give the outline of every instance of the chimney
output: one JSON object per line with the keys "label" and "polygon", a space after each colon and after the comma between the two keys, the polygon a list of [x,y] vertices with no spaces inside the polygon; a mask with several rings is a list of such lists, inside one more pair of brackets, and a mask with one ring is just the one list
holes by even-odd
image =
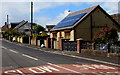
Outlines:
{"label": "chimney", "polygon": [[5,26],[7,23],[8,22],[5,22]]}
{"label": "chimney", "polygon": [[7,24],[9,24],[9,16],[7,14]]}

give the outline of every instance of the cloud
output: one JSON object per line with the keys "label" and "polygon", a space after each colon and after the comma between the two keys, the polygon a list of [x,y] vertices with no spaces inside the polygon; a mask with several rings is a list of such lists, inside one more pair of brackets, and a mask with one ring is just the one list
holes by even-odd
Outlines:
{"label": "cloud", "polygon": [[[7,2],[9,0],[5,0],[3,1],[7,1],[5,2],[0,2],[0,11],[2,11],[2,14],[1,12],[0,17],[2,17],[2,22],[0,22],[0,25],[3,25],[6,20],[6,15],[9,15],[10,21],[11,22],[19,22],[23,20],[31,21],[30,20],[30,2],[31,0],[12,0],[14,2]],[[83,1],[77,0],[51,0],[53,1],[49,0],[50,1],[46,0],[41,0],[37,1],[33,0],[32,1],[34,1],[34,11],[35,15],[37,13],[43,12],[40,10],[45,9],[52,8],[56,7],[70,4],[75,5],[80,5]],[[35,22],[42,25],[51,24],[56,24],[62,20],[68,13],[67,10],[68,12],[67,8],[64,12],[62,12],[57,16],[53,18],[49,17],[44,15],[35,17],[34,22]],[[116,13],[118,10],[118,3],[117,1],[119,0],[114,0],[115,2],[108,2],[109,0],[106,0],[106,2],[102,0],[99,0],[97,3],[97,0],[96,1],[92,0],[90,0],[87,2],[87,0],[84,0],[85,3],[86,1],[88,4],[92,6],[98,4],[100,4],[103,8],[107,9],[107,12],[111,14]],[[22,2],[17,2],[17,1],[21,1]],[[28,2],[26,1],[30,1]],[[111,0],[112,1],[114,1],[112,0]]]}
{"label": "cloud", "polygon": [[107,9],[109,10],[105,11],[111,15],[112,14],[118,13],[118,8],[119,10],[118,6],[118,2],[106,2],[102,4],[102,7]]}
{"label": "cloud", "polygon": [[[2,17],[2,22],[0,24],[1,26],[5,24],[4,23],[6,20],[6,16],[9,15],[9,21],[12,22],[19,22],[23,20],[26,20],[30,22],[30,2],[2,2],[2,9],[1,7],[0,11],[2,11],[2,16],[0,13],[0,17]],[[34,9],[34,13],[40,13],[42,9],[46,9],[55,7],[60,6],[67,4],[71,4],[69,2],[63,3],[65,2],[34,2],[34,7],[33,5]],[[66,11],[63,13],[62,13],[56,17],[55,16],[55,20],[53,23],[52,20],[54,20],[49,17],[43,16],[41,17],[40,15],[41,22],[40,20],[36,20],[36,16],[35,18],[35,22],[37,22],[37,23],[45,25],[47,21],[49,24],[49,22],[53,24],[57,24],[55,23],[59,21],[58,20],[60,21],[67,13]],[[37,19],[39,18],[38,16]]]}
{"label": "cloud", "polygon": [[91,6],[95,5],[99,5],[104,9],[105,9],[107,13],[111,15],[112,14],[118,13],[118,8],[119,10],[118,6],[118,2],[89,2],[86,4],[93,5]]}
{"label": "cloud", "polygon": [[66,17],[70,12],[67,12],[70,10],[65,10],[64,13],[59,14],[57,17],[57,19],[62,19]]}
{"label": "cloud", "polygon": [[2,0],[2,2],[28,2],[32,1],[37,2],[118,2],[120,0]]}
{"label": "cloud", "polygon": [[9,15],[9,21],[12,22],[20,22],[20,21],[25,19],[29,21],[30,14],[29,16],[30,12],[30,7],[29,3],[20,2],[22,3],[14,2],[2,2],[2,9],[1,7],[0,11],[2,11],[2,15],[0,15],[1,18],[2,16],[2,23],[3,25],[6,20],[6,15]]}
{"label": "cloud", "polygon": [[65,10],[65,11],[61,13],[53,19],[53,18],[48,17],[44,16],[37,17],[35,20],[35,22],[39,23],[40,24],[45,27],[45,25],[56,25],[57,24],[71,12],[68,12],[68,10]]}

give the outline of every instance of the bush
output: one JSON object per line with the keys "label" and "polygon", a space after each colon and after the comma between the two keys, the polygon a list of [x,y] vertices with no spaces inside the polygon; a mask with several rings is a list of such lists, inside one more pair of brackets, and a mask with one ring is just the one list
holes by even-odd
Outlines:
{"label": "bush", "polygon": [[106,28],[102,28],[96,32],[94,38],[95,42],[99,42],[102,43],[100,42],[104,43],[102,42],[106,43],[110,42],[112,40],[118,40],[118,36],[117,31],[115,28],[109,27],[104,27]]}

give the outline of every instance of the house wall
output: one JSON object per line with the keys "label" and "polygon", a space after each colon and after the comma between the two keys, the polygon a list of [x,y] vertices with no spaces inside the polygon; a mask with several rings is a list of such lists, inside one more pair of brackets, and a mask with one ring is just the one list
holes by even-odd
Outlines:
{"label": "house wall", "polygon": [[53,33],[50,33],[50,38],[53,38]]}
{"label": "house wall", "polygon": [[64,39],[65,35],[65,32],[63,31],[60,33],[63,35],[61,35]]}
{"label": "house wall", "polygon": [[[62,31],[58,31],[57,34],[57,38],[56,38],[58,42],[60,39],[61,36],[63,39],[67,39],[65,37],[65,31],[63,29]],[[70,41],[74,41],[74,30],[71,30],[70,33]],[[53,33],[51,33],[50,36],[50,38],[53,38]]]}
{"label": "house wall", "polygon": [[57,32],[57,41],[59,41],[60,37],[60,33],[62,32]]}
{"label": "house wall", "polygon": [[75,36],[74,31],[73,29],[70,33],[70,41],[74,41],[74,34]]}
{"label": "house wall", "polygon": [[23,44],[23,38],[22,37],[19,39],[21,44],[22,42]]}
{"label": "house wall", "polygon": [[18,38],[14,37],[13,36],[12,41],[16,41],[16,39]]}
{"label": "house wall", "polygon": [[91,40],[91,38],[90,33],[91,35],[90,31],[91,33],[90,26],[90,16],[87,17],[89,18],[87,18],[78,25],[75,29],[75,39],[83,38],[85,40]]}
{"label": "house wall", "polygon": [[75,39],[82,38],[85,40],[92,40],[94,36],[94,35],[96,32],[98,30],[103,27],[107,27],[105,26],[109,27],[113,27],[119,30],[120,30],[120,28],[118,28],[118,26],[107,16],[105,16],[107,15],[103,13],[103,10],[102,12],[99,8],[97,9],[92,13],[85,19],[83,20],[85,21],[83,21],[75,27]]}
{"label": "house wall", "polygon": [[36,45],[36,38],[32,39],[31,40],[31,45]]}
{"label": "house wall", "polygon": [[19,40],[19,37],[17,37],[17,42],[21,42]]}
{"label": "house wall", "polygon": [[[93,19],[92,23],[94,28],[93,27],[93,31],[96,31],[100,28],[97,26],[101,26],[102,28],[102,26],[113,27],[117,29],[119,31],[120,31],[120,27],[119,29],[118,25],[116,25],[116,22],[115,24],[113,20],[112,20],[105,14],[99,9],[96,10],[96,11],[92,13]],[[95,32],[92,33],[95,34]]]}
{"label": "house wall", "polygon": [[18,27],[18,32],[23,32],[21,33],[25,32],[27,34],[31,34],[31,32],[29,31],[25,31],[27,28],[28,30],[31,29],[31,24],[30,23],[26,23],[26,24],[22,26],[19,28]]}
{"label": "house wall", "polygon": [[44,40],[45,47],[47,47],[47,40]]}

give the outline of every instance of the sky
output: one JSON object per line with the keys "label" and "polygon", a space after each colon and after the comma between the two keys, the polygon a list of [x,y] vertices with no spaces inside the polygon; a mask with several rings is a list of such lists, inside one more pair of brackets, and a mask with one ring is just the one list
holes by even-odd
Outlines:
{"label": "sky", "polygon": [[94,6],[99,4],[107,13],[111,15],[112,14],[120,13],[118,11],[119,6],[118,5],[118,0],[111,1],[107,0],[106,1],[102,0],[91,0],[87,1],[89,0],[84,0],[84,2],[80,0],[23,0],[18,1],[14,0],[8,0],[10,1],[6,0],[1,0],[0,5],[0,27],[3,26],[6,21],[7,15],[9,15],[9,23],[13,22],[17,23],[15,22],[21,22],[23,20],[31,22],[30,21],[30,5],[31,1],[33,1],[34,6],[33,4],[34,15],[33,22],[43,26],[44,28],[47,25],[55,25],[60,22],[63,18],[69,14],[68,10],[71,10],[69,11],[73,12],[83,9]]}

